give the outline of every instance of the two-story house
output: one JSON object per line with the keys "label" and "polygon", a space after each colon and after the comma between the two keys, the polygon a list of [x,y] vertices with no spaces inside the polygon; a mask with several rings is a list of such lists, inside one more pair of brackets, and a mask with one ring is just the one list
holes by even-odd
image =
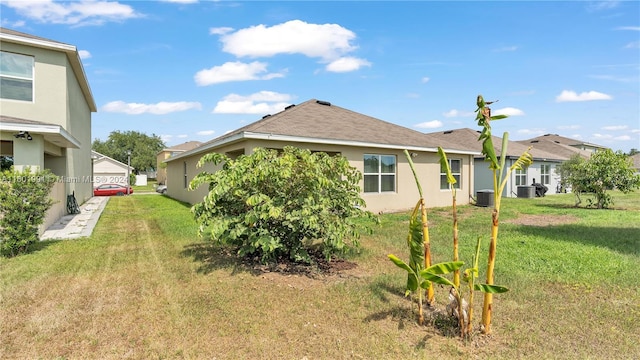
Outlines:
{"label": "two-story house", "polygon": [[47,215],[43,228],[65,215],[67,194],[75,194],[78,203],[82,204],[92,196],[91,129],[91,116],[97,109],[78,51],[75,46],[0,27],[0,124],[1,156],[12,160],[15,168],[49,169],[60,178],[52,192],[52,197],[56,202]]}

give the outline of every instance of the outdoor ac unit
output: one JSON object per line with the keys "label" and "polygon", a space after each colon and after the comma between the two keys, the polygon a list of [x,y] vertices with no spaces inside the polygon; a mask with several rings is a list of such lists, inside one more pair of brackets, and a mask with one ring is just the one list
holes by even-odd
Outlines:
{"label": "outdoor ac unit", "polygon": [[477,197],[476,204],[477,206],[486,207],[493,207],[494,205],[494,191],[492,190],[479,190],[481,191],[477,191]]}

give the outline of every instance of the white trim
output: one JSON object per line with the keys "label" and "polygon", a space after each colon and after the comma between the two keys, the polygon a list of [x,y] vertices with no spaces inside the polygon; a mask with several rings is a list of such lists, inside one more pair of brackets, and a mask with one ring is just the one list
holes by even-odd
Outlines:
{"label": "white trim", "polygon": [[46,135],[59,135],[70,144],[73,146],[64,146],[69,147],[80,148],[81,142],[76,139],[70,134],[61,126],[57,125],[31,124],[13,123],[2,122],[0,125],[0,130],[8,132],[15,131],[27,131],[34,134],[38,134],[45,135],[45,139],[47,138]]}
{"label": "white trim", "polygon": [[[242,132],[221,140],[206,144],[178,155],[168,158],[163,162],[168,162],[185,157],[204,152],[213,148],[219,147],[229,143],[245,139],[265,140],[289,142],[306,143],[360,147],[365,147],[381,149],[406,150],[410,151],[433,152],[437,152],[437,148],[400,145],[392,144],[385,144],[348,140],[343,140],[320,138],[305,137],[297,136],[273,134],[249,132]],[[448,149],[444,149],[446,153],[465,155],[481,155],[481,152],[462,150]]]}

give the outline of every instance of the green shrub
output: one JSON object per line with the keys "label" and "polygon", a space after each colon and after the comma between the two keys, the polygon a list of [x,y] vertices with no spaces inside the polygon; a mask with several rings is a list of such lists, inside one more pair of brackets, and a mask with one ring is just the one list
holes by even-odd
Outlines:
{"label": "green shrub", "polygon": [[259,256],[262,262],[272,262],[282,258],[309,263],[313,261],[310,253],[311,245],[318,246],[327,259],[350,248],[358,246],[359,230],[353,218],[368,213],[360,209],[365,204],[360,195],[359,182],[362,174],[348,164],[347,159],[341,156],[331,156],[321,152],[316,153],[292,147],[286,147],[281,151],[256,148],[251,155],[243,155],[234,160],[217,153],[207,154],[200,159],[198,166],[210,162],[217,165],[223,163],[222,169],[213,173],[204,172],[197,175],[190,184],[191,190],[207,183],[210,191],[203,201],[193,206],[192,210],[200,227],[200,234],[209,230],[213,239],[237,246],[239,256]]}
{"label": "green shrub", "polygon": [[57,178],[48,170],[32,172],[28,167],[24,171],[4,170],[0,182],[0,253],[5,256],[14,256],[26,252],[29,246],[38,241],[38,228],[43,222],[47,211],[53,203],[50,194],[53,185]]}

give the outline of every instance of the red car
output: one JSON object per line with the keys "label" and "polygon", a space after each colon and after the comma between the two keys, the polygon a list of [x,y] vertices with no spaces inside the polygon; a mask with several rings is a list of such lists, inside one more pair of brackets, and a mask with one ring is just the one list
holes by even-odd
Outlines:
{"label": "red car", "polygon": [[[114,195],[121,196],[127,194],[127,187],[117,184],[102,184],[94,189],[94,196],[110,196]],[[129,186],[128,194],[133,194],[133,189]]]}

